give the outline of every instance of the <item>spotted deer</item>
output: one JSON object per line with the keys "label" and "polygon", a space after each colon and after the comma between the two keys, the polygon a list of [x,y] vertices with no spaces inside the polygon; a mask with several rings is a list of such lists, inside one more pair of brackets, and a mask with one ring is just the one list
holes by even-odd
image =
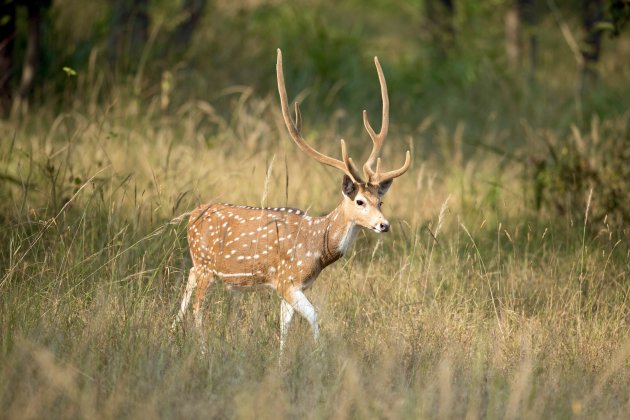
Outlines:
{"label": "spotted deer", "polygon": [[311,147],[302,136],[299,104],[295,102],[295,122],[291,120],[282,66],[282,54],[278,48],[276,69],[278,88],[283,118],[291,138],[304,153],[323,164],[339,169],[344,174],[342,184],[342,201],[332,212],[322,217],[311,216],[300,210],[286,207],[260,208],[227,204],[204,204],[192,211],[188,226],[188,241],[193,264],[178,314],[174,322],[173,327],[183,318],[195,289],[193,308],[196,326],[201,332],[202,324],[202,305],[207,288],[218,277],[229,287],[250,288],[263,285],[274,289],[281,298],[280,317],[280,352],[284,348],[291,319],[296,311],[309,322],[316,341],[319,334],[316,312],[304,293],[313,283],[323,269],[343,256],[352,244],[360,227],[379,233],[390,231],[390,224],[381,212],[381,200],[392,184],[393,179],[405,173],[410,166],[410,152],[406,151],[406,158],[402,168],[382,173],[379,155],[389,126],[389,104],[386,82],[378,58],[374,59],[380,83],[382,100],[382,121],[380,133],[376,133],[369,122],[366,111],[363,112],[364,125],[374,145],[361,174],[347,153],[345,142],[341,140],[342,161],[325,155]]}

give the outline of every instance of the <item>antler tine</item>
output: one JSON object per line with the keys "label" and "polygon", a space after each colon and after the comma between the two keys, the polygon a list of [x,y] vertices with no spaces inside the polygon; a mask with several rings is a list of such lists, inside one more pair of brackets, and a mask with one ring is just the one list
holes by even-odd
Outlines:
{"label": "antler tine", "polygon": [[296,122],[293,122],[290,115],[282,65],[282,54],[280,48],[277,51],[277,62],[276,67],[278,88],[281,104],[283,119],[291,137],[300,149],[309,156],[326,165],[339,169],[349,176],[356,182],[363,182],[351,159],[347,155],[345,143],[342,139],[341,142],[343,161],[327,156],[319,152],[306,143],[305,139],[301,136],[301,126],[302,121],[298,103],[296,102],[295,106]]}
{"label": "antler tine", "polygon": [[352,159],[348,156],[345,142],[342,138],[341,140],[342,158],[345,166],[348,170],[351,178],[358,182],[363,182],[361,176]]}
{"label": "antler tine", "polygon": [[396,170],[389,171],[384,173],[380,173],[380,157],[377,161],[377,168],[376,172],[374,176],[374,183],[371,179],[370,182],[377,184],[379,184],[389,180],[393,179],[402,175],[407,171],[410,165],[411,161],[410,151],[407,149],[406,154],[405,161],[402,167]]}
{"label": "antler tine", "polygon": [[381,67],[377,57],[375,57],[374,60],[377,71],[381,89],[382,103],[382,120],[380,132],[376,134],[370,123],[367,115],[367,111],[363,110],[363,117],[364,125],[373,142],[373,148],[368,159],[363,166],[363,172],[369,183],[370,178],[374,176],[374,172],[372,168],[373,163],[380,153],[384,140],[388,133],[389,117],[389,104],[387,87],[385,78]]}
{"label": "antler tine", "polygon": [[[373,142],[373,149],[368,159],[363,166],[364,174],[370,184],[378,184],[400,176],[408,170],[411,162],[410,151],[406,152],[405,162],[401,168],[383,173],[380,173],[381,159],[378,157],[382,148],[384,140],[388,133],[389,117],[389,102],[386,81],[377,57],[374,60],[379,79],[383,106],[382,111],[382,122],[380,131],[377,135],[368,120],[367,112],[363,110],[363,118],[365,127]],[[376,171],[372,171],[372,166],[376,158]]]}
{"label": "antler tine", "polygon": [[302,121],[301,114],[299,106],[300,106],[299,102],[296,101],[295,104],[295,120],[296,118],[295,125],[298,132],[301,132],[302,125]]}

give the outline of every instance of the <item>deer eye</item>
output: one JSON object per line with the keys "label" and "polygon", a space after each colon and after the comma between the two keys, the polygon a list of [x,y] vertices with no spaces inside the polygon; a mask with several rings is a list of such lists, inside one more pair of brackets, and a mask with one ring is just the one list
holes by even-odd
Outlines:
{"label": "deer eye", "polygon": [[357,199],[356,202],[357,205],[360,206],[364,206],[365,202],[363,200],[359,199]]}

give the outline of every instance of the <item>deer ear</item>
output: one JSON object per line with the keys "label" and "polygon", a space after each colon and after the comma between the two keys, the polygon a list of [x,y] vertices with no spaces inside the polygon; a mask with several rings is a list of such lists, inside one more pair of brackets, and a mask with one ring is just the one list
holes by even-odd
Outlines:
{"label": "deer ear", "polygon": [[358,187],[357,186],[354,182],[348,175],[344,175],[343,181],[342,184],[342,190],[343,194],[351,199],[354,199],[358,191]]}
{"label": "deer ear", "polygon": [[393,182],[393,179],[391,179],[380,183],[378,186],[378,193],[379,197],[383,197],[384,196],[391,186]]}

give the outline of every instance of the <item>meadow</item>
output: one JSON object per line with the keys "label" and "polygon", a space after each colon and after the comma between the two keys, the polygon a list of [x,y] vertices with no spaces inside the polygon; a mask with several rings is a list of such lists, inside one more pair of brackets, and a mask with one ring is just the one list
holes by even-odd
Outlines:
{"label": "meadow", "polygon": [[[409,172],[394,182],[382,210],[392,223],[392,232],[382,235],[362,231],[348,255],[324,271],[306,294],[318,311],[322,336],[315,344],[308,323],[295,316],[284,357],[278,359],[280,298],[268,290],[235,295],[217,283],[209,293],[205,307],[208,354],[201,354],[191,315],[176,332],[170,330],[191,264],[185,237],[187,213],[201,202],[298,207],[318,216],[334,208],[340,198],[341,176],[298,152],[285,131],[275,90],[275,44],[260,64],[268,87],[225,85],[208,98],[198,98],[183,76],[174,78],[175,89],[165,89],[163,78],[139,90],[131,81],[112,80],[96,58],[53,100],[16,119],[0,120],[0,193],[0,409],[3,418],[540,418],[626,418],[630,412],[630,248],[627,218],[606,211],[605,188],[596,184],[560,197],[550,182],[542,193],[525,150],[558,150],[562,157],[568,145],[589,143],[584,149],[593,160],[607,141],[626,147],[611,153],[622,158],[628,154],[629,104],[619,91],[628,88],[630,69],[619,58],[630,46],[626,36],[602,65],[604,88],[588,100],[574,96],[575,77],[557,70],[571,65],[570,53],[560,57],[553,69],[542,65],[539,87],[490,72],[463,87],[419,83],[423,90],[404,92],[405,63],[382,60],[387,78],[391,73],[392,119],[383,159],[385,166],[401,165],[407,147],[414,157]],[[296,82],[301,60],[290,61],[299,48],[284,44],[289,95],[303,96],[304,133],[324,153],[338,157],[338,138],[345,138],[358,161],[369,152],[369,140],[360,122],[363,107],[378,115],[378,80],[367,56],[355,70],[363,79],[340,93],[307,90],[310,69]],[[620,181],[612,173],[608,186]]]}

